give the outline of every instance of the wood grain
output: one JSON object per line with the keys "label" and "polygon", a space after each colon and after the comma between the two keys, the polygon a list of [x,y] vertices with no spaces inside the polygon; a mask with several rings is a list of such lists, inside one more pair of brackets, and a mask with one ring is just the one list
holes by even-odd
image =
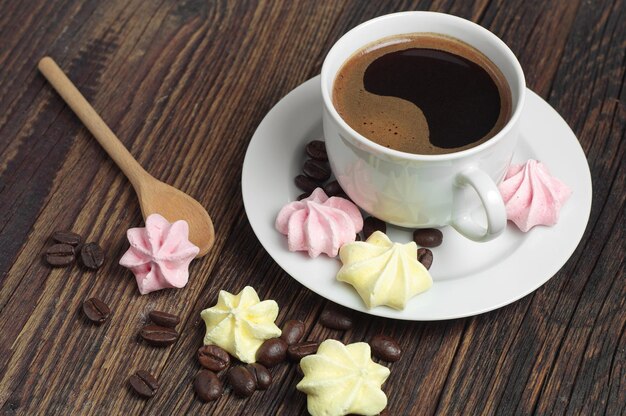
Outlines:
{"label": "wood grain", "polygon": [[[626,410],[626,274],[624,269],[626,152],[625,127],[626,10],[623,0],[580,1],[456,0],[368,2],[357,1],[274,1],[132,0],[122,1],[28,0],[20,2],[0,1],[0,269],[0,408],[4,414],[142,414],[305,415],[306,398],[294,389],[299,379],[293,364],[273,369],[275,381],[267,391],[242,400],[228,393],[212,404],[197,401],[191,383],[199,368],[194,358],[205,329],[198,312],[216,301],[219,289],[237,291],[247,284],[256,288],[262,298],[275,298],[281,307],[279,322],[294,318],[305,320],[308,340],[366,341],[380,332],[397,338],[405,352],[384,387],[389,397],[389,410],[392,415],[465,414],[624,414]],[[283,95],[319,72],[324,56],[335,41],[350,28],[375,16],[402,10],[437,10],[474,20],[500,36],[520,58],[529,86],[550,102],[572,127],[587,155],[593,177],[593,207],[587,231],[571,259],[547,284],[519,301],[481,316],[442,322],[399,322],[355,313],[356,327],[344,333],[327,329],[315,323],[328,302],[300,285],[283,272],[260,246],[244,214],[239,185],[245,148],[262,118]],[[141,224],[141,215],[130,185],[35,69],[44,54],[54,58],[149,173],[197,198],[210,212],[216,224],[216,246],[208,256],[191,264],[191,282],[182,290],[139,296],[133,278],[116,263],[126,248],[125,229]],[[69,228],[104,246],[108,259],[97,273],[78,268],[48,269],[40,259],[52,231]],[[181,340],[171,347],[157,350],[140,342],[137,335],[152,308],[181,314]],[[148,369],[160,379],[161,391],[147,402],[129,392],[126,380],[136,369]],[[112,319],[101,327],[92,326],[80,315],[81,302],[94,294],[111,305]]]}

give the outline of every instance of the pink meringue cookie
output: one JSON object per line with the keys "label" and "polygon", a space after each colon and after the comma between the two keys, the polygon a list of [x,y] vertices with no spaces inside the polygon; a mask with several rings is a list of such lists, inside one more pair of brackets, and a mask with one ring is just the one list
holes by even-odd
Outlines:
{"label": "pink meringue cookie", "polygon": [[188,238],[189,230],[187,222],[182,219],[171,224],[159,214],[151,214],[146,219],[146,228],[132,228],[127,231],[127,237],[131,246],[120,259],[119,264],[130,269],[134,273],[139,290],[142,295],[155,291],[168,288],[182,288],[187,284],[189,275],[188,266],[199,252],[199,248],[191,243]]}
{"label": "pink meringue cookie", "polygon": [[505,203],[507,218],[515,223],[521,231],[526,232],[536,225],[553,225],[557,223],[560,209],[570,196],[572,192],[570,188],[555,177],[551,176],[546,166],[540,162],[530,159],[524,164],[511,165],[504,180],[498,187]]}
{"label": "pink meringue cookie", "polygon": [[322,252],[331,257],[337,256],[339,248],[346,243],[354,241],[357,232],[361,231],[363,224],[363,219],[357,206],[352,202],[340,197],[328,197],[321,188],[316,188],[310,196],[302,200],[289,203],[281,209],[276,219],[275,226],[278,231],[288,237],[288,247],[290,251],[307,251],[310,257],[318,257]]}

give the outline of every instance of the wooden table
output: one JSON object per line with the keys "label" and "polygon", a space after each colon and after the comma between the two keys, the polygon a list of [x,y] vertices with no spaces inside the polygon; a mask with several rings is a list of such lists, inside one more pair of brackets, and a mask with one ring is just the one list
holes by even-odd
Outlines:
{"label": "wooden table", "polygon": [[[135,414],[304,415],[306,398],[294,388],[299,379],[293,364],[273,369],[275,381],[269,390],[241,400],[228,393],[211,405],[196,400],[191,383],[199,368],[194,356],[205,331],[198,312],[215,303],[219,289],[235,291],[252,284],[263,298],[274,298],[281,307],[278,322],[294,317],[306,321],[309,340],[338,338],[346,342],[363,341],[380,332],[398,338],[405,352],[401,361],[392,365],[392,374],[385,385],[391,415],[452,414],[625,414],[626,368],[624,237],[626,159],[624,87],[626,34],[624,0],[514,1],[296,1],[282,2],[135,0],[45,0],[5,1],[0,1],[0,407],[5,414]],[[247,221],[240,192],[241,167],[248,142],[262,118],[277,101],[296,86],[319,73],[324,56],[335,41],[350,28],[373,17],[400,10],[437,10],[468,18],[495,32],[515,51],[526,73],[528,85],[558,110],[577,135],[588,158],[593,178],[593,205],[587,231],[573,256],[549,283],[515,303],[484,315],[442,322],[401,322],[358,314],[354,329],[343,333],[324,328],[315,322],[328,301],[308,290],[284,273],[260,246]],[[199,199],[214,217],[218,237],[212,253],[191,265],[191,280],[185,289],[140,296],[131,274],[116,263],[127,247],[125,229],[143,223],[130,184],[37,71],[36,62],[47,53],[55,58],[149,172]],[[55,229],[71,229],[104,246],[108,261],[97,273],[76,267],[49,269],[40,259]],[[156,308],[181,314],[181,339],[173,346],[158,350],[137,339],[149,311]],[[162,387],[148,402],[134,396],[126,384],[130,374],[141,367],[156,374]],[[99,328],[82,318],[81,303],[94,294],[108,303],[113,311],[110,321]]]}

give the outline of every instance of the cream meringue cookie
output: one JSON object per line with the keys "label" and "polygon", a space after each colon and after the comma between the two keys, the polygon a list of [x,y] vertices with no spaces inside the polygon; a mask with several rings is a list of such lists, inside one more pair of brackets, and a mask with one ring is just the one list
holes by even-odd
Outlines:
{"label": "cream meringue cookie", "polygon": [[355,242],[344,245],[340,251],[340,259],[343,264],[336,277],[340,281],[348,283],[356,289],[368,308],[384,305],[400,310],[404,308],[410,298],[429,289],[434,284],[428,271],[417,259],[417,245],[413,241],[406,244],[394,243],[382,231],[376,231],[364,242]]}
{"label": "cream meringue cookie", "polygon": [[188,266],[199,252],[199,248],[189,241],[189,229],[186,221],[180,220],[170,224],[165,218],[158,214],[151,214],[146,218],[145,227],[132,228],[127,231],[127,236],[130,246],[118,263],[134,272],[139,290],[142,295],[155,291],[168,288],[181,288],[186,285],[189,275]]}
{"label": "cream meringue cookie", "polygon": [[310,196],[300,201],[290,202],[281,209],[275,221],[275,226],[277,230],[288,237],[288,247],[290,251],[307,251],[310,257],[316,257],[323,253],[335,258],[340,247],[346,243],[355,241],[356,234],[363,228],[363,219],[357,205],[343,198],[337,197],[328,197],[321,188],[316,188]]}
{"label": "cream meringue cookie", "polygon": [[387,398],[381,387],[391,373],[388,368],[372,361],[370,347],[367,343],[361,342],[345,345],[336,340],[328,339],[320,344],[316,354],[304,357],[300,362],[300,366],[304,375],[303,379],[297,384],[296,388],[307,395],[307,410],[313,416],[339,416],[348,414],[375,415],[381,412],[387,406]]}
{"label": "cream meringue cookie", "polygon": [[222,348],[241,361],[247,363],[254,363],[256,359],[256,352],[265,340],[281,336],[281,330],[274,324],[279,310],[277,303],[272,300],[261,301],[253,287],[247,286],[238,294],[234,295],[221,289],[216,306],[201,311],[201,317],[204,321],[206,326],[206,333],[204,339],[204,345],[216,345]]}
{"label": "cream meringue cookie", "polygon": [[560,209],[571,195],[571,189],[557,178],[551,176],[547,168],[543,163],[530,159],[524,164],[511,165],[503,181],[498,187],[505,203],[507,218],[516,224],[521,231],[526,232],[536,225],[553,225],[557,223]]}

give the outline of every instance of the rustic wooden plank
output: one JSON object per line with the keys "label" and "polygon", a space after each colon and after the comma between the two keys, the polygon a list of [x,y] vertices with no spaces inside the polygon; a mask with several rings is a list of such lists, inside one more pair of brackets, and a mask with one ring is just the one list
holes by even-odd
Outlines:
{"label": "rustic wooden plank", "polygon": [[[21,9],[6,2],[0,5],[0,64],[10,71],[0,71],[0,244],[0,368],[0,407],[7,414],[130,413],[303,414],[306,398],[294,389],[299,379],[292,364],[273,369],[276,384],[244,401],[228,394],[210,405],[195,400],[191,384],[198,367],[194,357],[205,330],[198,312],[215,303],[220,287],[234,292],[251,283],[263,297],[275,298],[281,306],[279,322],[295,317],[306,321],[309,339],[339,338],[346,342],[367,340],[379,332],[396,337],[406,351],[401,361],[391,365],[392,375],[385,386],[391,414],[560,413],[621,413],[624,409],[624,267],[623,263],[624,193],[624,37],[622,0],[606,1],[601,5],[577,1],[556,3],[483,1],[471,3],[452,0],[375,2],[242,2],[212,1],[87,2],[30,0]],[[594,205],[589,228],[578,250],[558,275],[533,295],[497,311],[474,318],[437,323],[398,322],[356,314],[356,328],[343,334],[316,325],[317,317],[328,302],[291,279],[264,252],[246,221],[239,192],[240,167],[248,140],[261,119],[279,98],[318,71],[328,49],[345,31],[363,21],[388,12],[413,9],[445,11],[477,21],[503,38],[521,58],[530,87],[547,97],[572,125],[588,155],[594,178]],[[124,230],[141,222],[138,207],[127,182],[33,68],[43,49],[58,60],[148,171],[199,198],[215,219],[218,241],[210,256],[191,265],[192,280],[185,289],[139,297],[131,275],[115,264],[125,249]],[[77,268],[52,271],[37,261],[50,233],[58,227],[73,228],[105,246],[109,260],[99,273],[87,273]],[[176,345],[161,351],[144,345],[135,338],[153,307],[182,314],[182,338]],[[146,403],[125,388],[128,375],[140,367],[157,373],[163,387],[157,396]],[[113,307],[112,320],[101,328],[93,327],[82,318],[79,304],[90,295],[99,295]]]}

